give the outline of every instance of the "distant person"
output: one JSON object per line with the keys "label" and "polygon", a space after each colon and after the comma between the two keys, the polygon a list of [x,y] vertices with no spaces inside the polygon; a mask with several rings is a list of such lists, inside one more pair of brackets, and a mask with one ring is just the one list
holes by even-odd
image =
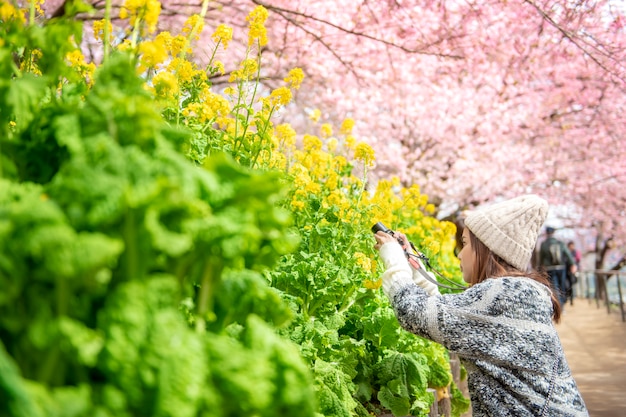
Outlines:
{"label": "distant person", "polygon": [[547,226],[546,231],[547,238],[541,243],[539,254],[539,266],[548,273],[553,290],[556,292],[562,310],[567,300],[567,272],[568,270],[575,274],[577,271],[575,261],[565,244],[554,236],[555,229]]}
{"label": "distant person", "polygon": [[546,272],[528,271],[528,266],[537,241],[537,237],[548,212],[548,202],[535,195],[526,195],[490,205],[483,209],[470,212],[465,219],[462,240],[463,246],[458,255],[463,276],[469,286],[464,292],[441,295],[436,285],[418,272],[423,266],[416,269],[406,258],[412,255],[403,249],[412,247],[404,234],[395,231],[393,236],[382,231],[376,232],[376,247],[385,268],[382,278],[382,286],[394,309],[398,321],[405,330],[434,341],[457,353],[467,370],[473,416],[566,417],[588,417],[588,413],[568,365],[553,321],[559,321],[560,304],[550,289]]}
{"label": "distant person", "polygon": [[572,271],[571,265],[566,265],[566,300],[570,299],[569,300],[570,304],[573,305],[574,291],[573,292],[574,286],[578,281],[577,274],[575,273],[580,270],[581,254],[575,247],[575,243],[572,241],[568,241],[567,247],[574,260],[574,264],[576,267],[576,272]]}
{"label": "distant person", "polygon": [[580,263],[582,259],[581,254],[575,247],[575,243],[573,241],[569,241],[567,245],[569,251],[574,259],[576,266],[577,264],[578,269],[580,269]]}

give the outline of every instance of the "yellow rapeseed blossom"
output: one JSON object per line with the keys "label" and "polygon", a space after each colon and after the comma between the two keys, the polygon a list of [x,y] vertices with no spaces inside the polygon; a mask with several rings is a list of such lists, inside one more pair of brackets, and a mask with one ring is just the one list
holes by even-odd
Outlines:
{"label": "yellow rapeseed blossom", "polygon": [[303,149],[308,152],[310,152],[316,150],[320,150],[322,147],[322,141],[316,136],[305,134],[303,137]]}
{"label": "yellow rapeseed blossom", "polygon": [[257,42],[260,47],[267,45],[267,33],[266,29],[264,25],[266,20],[268,17],[268,12],[264,7],[259,5],[254,8],[252,12],[248,15],[246,19],[249,23],[249,39],[248,43],[250,47]]}
{"label": "yellow rapeseed blossom", "polygon": [[354,251],[353,256],[357,265],[367,272],[371,272],[372,268],[372,261],[368,256],[361,252],[355,252]]}
{"label": "yellow rapeseed blossom", "polygon": [[207,88],[200,93],[200,102],[188,104],[184,111],[184,115],[190,117],[195,117],[202,123],[215,121],[222,122],[226,122],[226,117],[231,111],[229,103],[224,97],[219,94],[214,93]]}
{"label": "yellow rapeseed blossom", "polygon": [[290,88],[296,89],[296,90],[300,88],[301,84],[304,79],[304,72],[299,68],[294,68],[288,73],[287,77],[284,78],[284,81],[287,83]]}
{"label": "yellow rapeseed blossom", "polygon": [[354,120],[350,118],[346,118],[342,123],[340,129],[340,133],[347,135],[351,134],[354,126],[355,125],[355,121]]}
{"label": "yellow rapeseed blossom", "polygon": [[336,150],[338,146],[338,141],[337,139],[333,137],[334,138],[329,138],[326,144],[327,148],[330,153],[334,153]]}
{"label": "yellow rapeseed blossom", "polygon": [[320,119],[321,115],[321,111],[318,109],[314,109],[309,115],[309,119],[315,122],[318,122]]}
{"label": "yellow rapeseed blossom", "polygon": [[223,75],[225,74],[225,70],[224,63],[220,61],[215,61],[213,64],[213,66],[217,72],[218,72],[222,75]]}
{"label": "yellow rapeseed blossom", "polygon": [[291,208],[295,211],[301,211],[306,207],[305,203],[295,198],[291,200]]}
{"label": "yellow rapeseed blossom", "polygon": [[202,18],[199,14],[193,14],[186,20],[183,26],[182,32],[187,38],[193,34],[193,39],[198,40],[202,31],[204,27],[204,22]]}
{"label": "yellow rapeseed blossom", "polygon": [[172,56],[177,56],[182,53],[191,53],[192,50],[188,43],[186,38],[182,35],[178,35],[170,39],[171,43],[170,52]]}
{"label": "yellow rapeseed blossom", "polygon": [[345,140],[345,147],[348,149],[354,150],[356,146],[356,140],[353,135],[348,135]]}
{"label": "yellow rapeseed blossom", "polygon": [[296,132],[290,124],[284,123],[276,126],[275,131],[275,135],[281,144],[290,149],[295,145],[296,141]]}
{"label": "yellow rapeseed blossom", "polygon": [[269,98],[270,104],[272,106],[285,106],[290,102],[292,98],[292,94],[290,89],[286,87],[279,87],[272,91]]}
{"label": "yellow rapeseed blossom", "polygon": [[12,5],[9,1],[3,0],[0,3],[0,19],[4,22],[8,22],[13,20],[20,23],[24,24],[26,21],[25,15],[25,11],[17,8]]}
{"label": "yellow rapeseed blossom", "polygon": [[338,155],[333,157],[332,162],[333,169],[338,172],[343,172],[346,167],[348,166],[348,162],[346,158],[344,156]]}
{"label": "yellow rapeseed blossom", "polygon": [[[104,30],[105,28],[106,20],[102,19],[103,20],[98,20],[94,21],[93,26],[93,28],[94,38],[99,41],[104,39]],[[108,22],[108,28],[109,38],[108,42],[111,42],[113,39],[113,33],[112,35],[113,28],[111,22]]]}
{"label": "yellow rapeseed blossom", "polygon": [[170,32],[166,31],[161,31],[163,32],[158,33],[154,40],[157,44],[162,46],[161,47],[168,53],[172,53],[172,55],[175,56],[172,52],[172,46],[173,38]]}
{"label": "yellow rapeseed blossom", "polygon": [[[37,64],[38,59],[41,58],[42,54],[41,50],[36,49],[31,51],[30,58],[22,60],[20,64],[20,70],[25,72],[29,72],[35,75],[43,75]],[[82,59],[82,53],[81,56]]]}
{"label": "yellow rapeseed blossom", "polygon": [[67,53],[65,57],[70,64],[82,77],[91,78],[96,69],[95,64],[93,63],[86,63],[84,56],[80,50],[78,49]]}
{"label": "yellow rapeseed blossom", "polygon": [[118,50],[124,52],[124,51],[128,51],[132,49],[132,44],[130,39],[125,39],[115,48]]}
{"label": "yellow rapeseed blossom", "polygon": [[152,84],[154,89],[157,96],[163,98],[174,97],[178,94],[179,90],[178,80],[175,75],[170,72],[165,71],[161,71],[154,76],[152,80]]}
{"label": "yellow rapeseed blossom", "polygon": [[164,62],[169,58],[166,50],[162,48],[159,42],[148,40],[144,41],[139,44],[140,60],[139,70],[142,72],[147,69],[154,68],[158,65]]}
{"label": "yellow rapeseed blossom", "polygon": [[183,83],[187,83],[191,82],[195,75],[199,72],[194,68],[194,64],[184,59],[180,58],[175,58],[170,61],[167,67],[168,70],[173,72],[177,75],[180,82]]}
{"label": "yellow rapeseed blossom", "polygon": [[321,136],[325,138],[332,136],[333,132],[333,128],[331,124],[325,123],[326,124],[322,124],[321,129],[320,127]]}
{"label": "yellow rapeseed blossom", "polygon": [[326,188],[331,191],[335,191],[340,185],[341,183],[341,179],[337,173],[333,171],[331,171],[328,175],[325,184],[326,184]]}
{"label": "yellow rapeseed blossom", "polygon": [[212,36],[213,41],[217,43],[221,43],[225,49],[227,49],[230,41],[232,40],[233,34],[233,28],[228,26],[224,24],[219,24]]}
{"label": "yellow rapeseed blossom", "polygon": [[247,58],[242,61],[238,69],[232,72],[229,78],[229,82],[242,81],[247,81],[256,76],[258,69],[258,64],[256,60],[251,58]]}
{"label": "yellow rapeseed blossom", "polygon": [[380,278],[376,280],[370,280],[368,279],[364,280],[364,287],[367,289],[374,290],[378,290],[382,285],[382,278]]}
{"label": "yellow rapeseed blossom", "polygon": [[129,18],[131,25],[135,26],[141,21],[145,22],[149,32],[152,33],[156,30],[156,27],[161,10],[161,3],[157,0],[126,0],[123,6],[120,10],[120,18],[123,19]]}
{"label": "yellow rapeseed blossom", "polygon": [[313,194],[317,194],[321,193],[321,185],[318,183],[314,182],[310,181],[312,182],[308,182],[305,186],[305,190],[310,193]]}

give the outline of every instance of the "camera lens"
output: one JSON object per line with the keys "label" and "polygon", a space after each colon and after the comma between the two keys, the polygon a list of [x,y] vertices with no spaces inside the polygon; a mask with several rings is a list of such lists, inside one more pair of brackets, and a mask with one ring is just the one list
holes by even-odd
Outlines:
{"label": "camera lens", "polygon": [[391,234],[391,230],[386,227],[383,223],[379,222],[378,222],[374,225],[373,225],[371,229],[374,234],[375,234],[379,231],[381,231],[389,234],[390,232]]}

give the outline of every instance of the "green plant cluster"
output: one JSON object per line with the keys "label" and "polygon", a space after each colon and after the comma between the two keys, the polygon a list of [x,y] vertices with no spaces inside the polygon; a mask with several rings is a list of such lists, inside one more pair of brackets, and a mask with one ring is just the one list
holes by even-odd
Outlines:
{"label": "green plant cluster", "polygon": [[[275,331],[291,318],[291,311],[275,289],[268,286],[261,273],[296,246],[289,212],[276,204],[285,195],[285,182],[278,173],[250,171],[217,152],[199,166],[186,158],[182,149],[191,134],[165,124],[128,55],[119,54],[97,70],[92,88],[64,76],[66,72],[49,69],[40,62],[41,76],[31,76],[5,61],[0,85],[2,172],[0,183],[0,361],[0,416],[242,416],[314,415],[316,407],[312,376],[296,345]],[[7,31],[1,54],[21,60],[34,49],[55,57],[67,51],[68,33],[79,34],[75,22],[58,20],[43,27],[17,25]]]}
{"label": "green plant cluster", "polygon": [[[339,207],[328,207],[320,193],[309,192],[303,210],[294,210],[289,203],[298,189],[285,172],[247,167],[261,165],[257,148],[233,145],[250,139],[247,124],[233,143],[219,147],[224,134],[216,125],[180,127],[177,110],[161,107],[136,71],[138,58],[131,53],[112,53],[90,78],[68,65],[66,57],[80,42],[82,27],[70,18],[25,25],[15,18],[1,22],[0,64],[0,286],[0,416],[92,416],[369,416],[391,411],[395,416],[426,415],[434,397],[426,389],[450,387],[454,415],[460,415],[469,406],[451,380],[447,352],[440,346],[402,331],[387,300],[378,288],[364,283],[376,281],[379,270],[364,267],[354,253],[373,257],[369,216],[346,222]],[[394,208],[394,227],[427,231],[428,216],[405,216],[400,208]],[[364,188],[355,187],[345,192],[350,203],[364,212],[377,210],[360,205]],[[437,261],[444,271],[453,269],[450,254],[442,251]],[[264,150],[268,149],[270,120],[262,120]],[[340,175],[350,176],[353,166],[347,166]]]}

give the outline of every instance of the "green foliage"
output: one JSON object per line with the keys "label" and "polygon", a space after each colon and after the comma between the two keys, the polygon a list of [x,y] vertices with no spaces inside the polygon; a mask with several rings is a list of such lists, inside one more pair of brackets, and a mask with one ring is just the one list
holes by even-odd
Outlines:
{"label": "green foliage", "polygon": [[[72,25],[52,22],[44,27],[13,27],[29,36],[8,38],[1,51],[25,60],[22,41],[44,54],[36,61],[45,76],[34,76],[13,67],[5,68],[0,86],[2,104],[2,175],[0,184],[0,336],[4,344],[0,353],[0,414],[12,416],[238,416],[249,413],[261,416],[290,415],[313,416],[316,408],[311,374],[294,345],[262,320],[280,326],[291,320],[291,311],[262,275],[297,244],[290,213],[275,203],[284,198],[286,182],[279,173],[251,171],[216,151],[199,166],[185,157],[183,149],[192,134],[166,124],[137,74],[130,55],[114,55],[97,71],[91,88],[76,79],[64,58]],[[53,40],[60,44],[54,51],[48,43]],[[234,325],[242,327],[238,333],[231,331]]]}
{"label": "green foliage", "polygon": [[[393,226],[413,227],[406,232],[431,242],[446,241],[450,230],[424,214],[423,206],[380,193],[371,201],[364,185],[352,176],[354,165],[337,159],[317,178],[304,180],[288,170],[274,171],[269,166],[279,166],[270,117],[275,108],[264,104],[263,111],[254,115],[253,103],[244,102],[233,110],[239,123],[221,130],[214,120],[183,124],[179,107],[201,99],[198,91],[187,90],[187,99],[164,107],[137,74],[138,57],[133,51],[108,54],[105,63],[86,75],[68,64],[67,54],[75,50],[82,34],[77,22],[58,18],[42,26],[3,21],[0,49],[0,281],[0,348],[0,414],[14,416],[208,416],[364,416],[390,411],[397,415],[424,415],[433,399],[426,387],[445,388],[452,383],[445,349],[401,330],[386,299],[378,288],[370,228],[373,215],[394,216]],[[454,270],[452,251],[437,247],[436,263],[444,272]],[[468,404],[452,384],[455,413]],[[300,166],[316,167],[318,154],[303,155]],[[71,3],[66,13],[79,10],[80,3]],[[330,176],[339,178],[331,187]]]}

